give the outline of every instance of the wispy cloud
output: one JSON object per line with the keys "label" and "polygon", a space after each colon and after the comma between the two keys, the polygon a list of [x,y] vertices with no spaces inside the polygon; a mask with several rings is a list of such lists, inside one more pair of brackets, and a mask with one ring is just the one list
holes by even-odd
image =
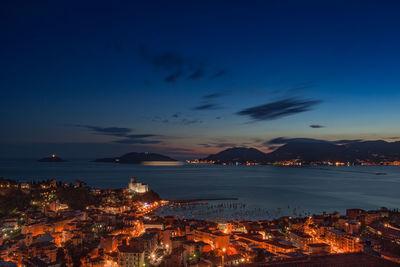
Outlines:
{"label": "wispy cloud", "polygon": [[238,140],[232,139],[227,136],[223,136],[225,137],[219,137],[213,138],[201,143],[196,144],[200,146],[207,148],[220,148],[241,147],[254,147],[261,144],[258,144],[264,140],[257,140],[253,139],[245,140],[242,139]]}
{"label": "wispy cloud", "polygon": [[238,146],[236,144],[232,143],[223,143],[225,142],[219,143],[214,142],[210,143],[202,143],[197,145],[207,148],[225,148]]}
{"label": "wispy cloud", "polygon": [[237,145],[233,143],[220,143],[215,145],[215,146],[219,148],[231,147],[235,147]]}
{"label": "wispy cloud", "polygon": [[193,80],[198,80],[202,78],[203,78],[204,74],[204,69],[201,67],[200,67],[194,71],[191,75],[189,75],[188,79]]}
{"label": "wispy cloud", "polygon": [[179,77],[183,75],[183,72],[180,70],[176,70],[176,71],[172,73],[164,78],[164,81],[168,83],[173,83],[177,81]]}
{"label": "wispy cloud", "polygon": [[226,95],[228,93],[224,92],[218,92],[209,94],[203,96],[203,99],[208,100],[212,99],[219,98]]}
{"label": "wispy cloud", "polygon": [[197,145],[207,148],[214,147],[211,145],[206,143],[202,143]]}
{"label": "wispy cloud", "polygon": [[181,124],[186,125],[201,123],[203,122],[203,121],[196,119],[191,120],[189,119],[182,119],[180,122]]}
{"label": "wispy cloud", "polygon": [[114,136],[118,137],[125,136],[131,132],[132,132],[132,129],[131,128],[121,127],[105,127],[89,125],[74,125],[77,127],[85,128],[89,130],[93,133],[97,134]]}
{"label": "wispy cloud", "polygon": [[325,126],[316,124],[309,125],[310,128],[318,129],[319,128],[325,128]]}
{"label": "wispy cloud", "polygon": [[197,111],[204,110],[212,110],[221,109],[221,106],[215,103],[217,98],[219,98],[227,94],[229,92],[214,92],[216,93],[211,93],[203,96],[202,99],[201,104],[192,108],[192,110],[199,110]]}
{"label": "wispy cloud", "polygon": [[151,134],[129,134],[131,135],[126,135],[124,139],[116,140],[112,141],[115,143],[126,144],[156,144],[163,143],[161,142],[163,141],[159,140],[162,136],[161,135]]}
{"label": "wispy cloud", "polygon": [[[139,52],[142,58],[154,68],[162,71],[168,74],[164,78],[165,83],[175,83],[185,75],[187,75],[187,79],[195,81],[200,80],[205,76],[206,71],[206,67],[203,60],[194,58],[195,57],[188,58],[184,56],[180,52],[170,50],[159,53],[150,50],[148,46],[143,45],[139,47]],[[212,76],[219,77],[224,75],[225,71],[220,71]]]}
{"label": "wispy cloud", "polygon": [[210,103],[205,104],[201,105],[194,107],[193,106],[193,110],[213,110],[220,109],[220,107],[218,105]]}
{"label": "wispy cloud", "polygon": [[152,60],[152,64],[157,67],[160,68],[167,70],[183,68],[184,63],[184,59],[182,56],[175,52],[171,51],[166,51],[160,55],[156,55]]}
{"label": "wispy cloud", "polygon": [[326,143],[342,145],[345,144],[360,142],[365,141],[362,139],[356,139],[336,140],[332,141],[320,139],[308,138],[294,138],[279,137],[272,139],[263,143],[263,145],[267,146],[272,145],[282,145],[290,143]]}
{"label": "wispy cloud", "polygon": [[156,122],[167,123],[178,124],[183,125],[187,125],[203,123],[203,121],[199,119],[195,119],[183,118],[182,117],[181,113],[176,113],[171,115],[171,119],[165,119],[158,116],[153,117],[152,121]]}
{"label": "wispy cloud", "polygon": [[130,135],[126,135],[127,138],[135,139],[139,139],[153,137],[160,137],[160,135],[150,134],[132,134]]}
{"label": "wispy cloud", "polygon": [[168,148],[168,151],[175,152],[193,152],[194,150],[190,148],[180,148],[175,147],[171,148]]}
{"label": "wispy cloud", "polygon": [[159,54],[154,54],[150,51],[149,47],[145,45],[141,45],[139,48],[139,52],[143,59],[149,62],[156,68],[165,70],[169,71],[171,70],[182,69],[185,61],[183,57],[178,53],[174,51],[165,51]]}
{"label": "wispy cloud", "polygon": [[312,143],[330,143],[331,141],[322,140],[318,139],[308,138],[290,138],[282,137],[278,137],[273,139],[272,139],[263,143],[265,145],[278,144],[297,143],[303,142]]}
{"label": "wispy cloud", "polygon": [[228,70],[227,69],[224,69],[220,70],[211,76],[210,79],[214,79],[219,78],[225,76],[228,72]]}
{"label": "wispy cloud", "polygon": [[131,128],[123,127],[104,127],[89,125],[75,125],[76,127],[80,127],[88,129],[91,133],[96,134],[111,136],[120,138],[124,138],[111,141],[114,143],[129,144],[157,144],[163,142],[159,139],[163,136],[155,134],[131,134],[132,130]]}
{"label": "wispy cloud", "polygon": [[150,51],[148,47],[142,44],[139,49],[140,54],[144,60],[148,62],[155,68],[170,73],[164,77],[164,81],[168,83],[172,83],[177,81],[184,73],[185,63],[185,58],[178,53],[174,51],[165,51],[159,54],[154,54]]}
{"label": "wispy cloud", "polygon": [[237,114],[243,116],[247,116],[255,120],[272,120],[287,116],[296,114],[308,111],[313,109],[315,105],[316,105],[322,102],[319,100],[311,100],[291,98],[287,98],[285,99],[257,106],[244,109],[236,113]]}
{"label": "wispy cloud", "polygon": [[134,139],[122,139],[120,140],[116,140],[112,141],[115,143],[124,144],[137,144],[135,145],[142,144],[158,144],[162,142],[159,140],[152,140]]}

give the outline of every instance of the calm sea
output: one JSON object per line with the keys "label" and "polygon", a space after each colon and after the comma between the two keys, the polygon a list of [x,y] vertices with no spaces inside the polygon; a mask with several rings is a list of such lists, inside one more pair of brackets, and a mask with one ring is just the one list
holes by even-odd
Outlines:
{"label": "calm sea", "polygon": [[[140,181],[146,183],[164,199],[224,198],[238,198],[240,203],[245,203],[247,208],[273,212],[279,211],[279,215],[291,215],[292,211],[318,213],[325,211],[330,212],[335,211],[344,212],[346,208],[353,208],[374,209],[384,206],[390,208],[400,208],[400,167],[388,166],[317,167],[303,167],[299,168],[264,166],[233,166],[199,165],[170,166],[164,167],[90,162],[86,160],[79,160],[62,163],[40,163],[34,160],[4,160],[0,161],[0,177],[15,179],[21,181],[41,180],[54,178],[66,182],[73,182],[77,179],[85,181],[90,186],[102,188],[117,188],[126,187],[130,177],[136,177]],[[386,175],[376,175],[376,173],[386,173]]]}

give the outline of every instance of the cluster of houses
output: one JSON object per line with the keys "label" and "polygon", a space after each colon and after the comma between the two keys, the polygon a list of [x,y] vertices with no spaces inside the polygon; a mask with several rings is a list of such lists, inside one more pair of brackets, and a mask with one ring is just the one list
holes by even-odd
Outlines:
{"label": "cluster of houses", "polygon": [[[333,257],[359,262],[368,261],[389,264],[400,264],[400,216],[398,212],[385,209],[366,211],[359,209],[347,209],[345,216],[338,213],[317,215],[301,218],[282,217],[278,219],[257,221],[238,221],[216,222],[207,220],[185,219],[178,216],[153,216],[152,212],[168,202],[161,200],[145,202],[134,196],[148,192],[147,185],[139,184],[132,179],[127,189],[94,189],[90,192],[98,196],[99,202],[95,205],[91,205],[82,210],[73,210],[57,198],[56,187],[61,186],[53,181],[44,182],[39,186],[43,200],[32,204],[32,208],[0,219],[0,265],[15,266],[125,266],[129,267],[158,266],[172,267],[181,266],[263,266],[285,262],[299,262],[303,260],[328,261]],[[0,187],[5,188],[15,187],[28,192],[32,190],[29,185],[3,183]]]}

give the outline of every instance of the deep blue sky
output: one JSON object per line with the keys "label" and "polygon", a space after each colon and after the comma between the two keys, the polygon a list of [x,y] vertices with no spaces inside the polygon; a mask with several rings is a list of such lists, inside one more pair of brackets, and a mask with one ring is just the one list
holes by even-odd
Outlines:
{"label": "deep blue sky", "polygon": [[98,1],[14,1],[2,1],[0,12],[0,25],[2,40],[0,44],[0,157],[43,156],[53,152],[66,157],[84,157],[109,156],[130,151],[155,151],[182,158],[214,152],[233,145],[253,146],[267,152],[271,147],[264,142],[279,137],[337,140],[342,139],[376,139],[395,140],[399,137],[400,85],[399,73],[400,67],[400,4],[396,1]]}

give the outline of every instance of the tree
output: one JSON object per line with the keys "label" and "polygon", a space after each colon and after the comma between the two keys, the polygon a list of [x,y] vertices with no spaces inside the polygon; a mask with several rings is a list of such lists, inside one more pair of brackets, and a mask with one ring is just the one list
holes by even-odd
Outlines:
{"label": "tree", "polygon": [[56,261],[61,264],[64,265],[65,265],[65,253],[63,248],[61,247],[59,247],[57,251],[56,257]]}
{"label": "tree", "polygon": [[89,188],[80,187],[78,188],[69,187],[67,188],[58,188],[57,191],[57,196],[60,200],[62,202],[67,204],[71,209],[76,210],[84,210],[87,206],[96,204],[97,202],[97,197],[91,192]]}
{"label": "tree", "polygon": [[257,249],[256,253],[257,251],[257,253],[254,259],[254,262],[265,262],[265,253],[264,249]]}
{"label": "tree", "polygon": [[77,247],[72,244],[72,240],[71,242],[70,240],[66,242],[64,247],[65,247],[69,255],[73,262],[73,267],[77,267],[81,266],[81,262],[80,261],[82,253],[82,249],[79,247]]}
{"label": "tree", "polygon": [[0,217],[12,215],[15,215],[15,213],[26,210],[30,205],[30,201],[31,199],[30,195],[28,195],[19,190],[15,189],[9,189],[2,192],[1,191],[0,198]]}

